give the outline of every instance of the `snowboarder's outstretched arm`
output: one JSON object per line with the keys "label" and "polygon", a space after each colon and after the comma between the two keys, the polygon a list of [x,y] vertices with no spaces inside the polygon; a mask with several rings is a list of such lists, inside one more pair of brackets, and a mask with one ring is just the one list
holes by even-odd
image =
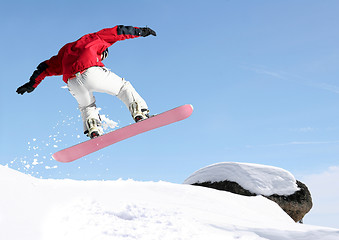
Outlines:
{"label": "snowboarder's outstretched arm", "polygon": [[48,60],[42,62],[38,65],[36,70],[35,70],[30,78],[29,82],[26,83],[17,89],[17,93],[22,95],[27,92],[28,93],[32,92],[41,82],[46,76],[61,75],[62,73],[62,67],[58,55],[54,56]]}
{"label": "snowboarder's outstretched arm", "polygon": [[105,41],[111,45],[118,41],[119,41],[131,38],[142,37],[146,37],[150,35],[156,36],[156,32],[150,28],[146,27],[141,28],[137,27],[120,25],[117,25],[116,27],[103,29],[97,32],[96,34]]}

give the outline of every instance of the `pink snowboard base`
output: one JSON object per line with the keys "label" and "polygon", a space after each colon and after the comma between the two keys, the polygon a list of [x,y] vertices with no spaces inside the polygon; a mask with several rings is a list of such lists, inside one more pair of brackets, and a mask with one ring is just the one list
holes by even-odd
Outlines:
{"label": "pink snowboard base", "polygon": [[98,137],[81,143],[54,153],[52,156],[54,159],[60,162],[71,162],[96,151],[123,140],[148,131],[179,121],[183,120],[187,118],[192,114],[193,110],[193,105],[187,104],[162,113],[145,120],[132,124],[108,133]]}

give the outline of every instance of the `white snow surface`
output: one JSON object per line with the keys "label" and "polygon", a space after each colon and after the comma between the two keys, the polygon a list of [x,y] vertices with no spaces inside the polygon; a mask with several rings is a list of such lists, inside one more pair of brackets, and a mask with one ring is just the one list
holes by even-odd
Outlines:
{"label": "white snow surface", "polygon": [[184,181],[184,184],[189,184],[207,182],[232,181],[237,183],[245,189],[253,193],[260,195],[269,196],[274,194],[283,195],[289,195],[299,190],[296,183],[296,180],[291,173],[281,168],[258,164],[246,163],[223,162],[211,165],[203,168],[197,171]]}
{"label": "white snow surface", "polygon": [[247,197],[226,192],[202,187],[164,182],[140,182],[132,180],[98,181],[91,181],[38,179],[4,166],[0,166],[0,239],[9,240],[112,240],[127,239],[150,240],[193,240],[204,240],[208,239],[219,240],[261,240],[265,239],[276,240],[339,240],[339,229],[334,229],[295,223],[278,205],[261,196]]}

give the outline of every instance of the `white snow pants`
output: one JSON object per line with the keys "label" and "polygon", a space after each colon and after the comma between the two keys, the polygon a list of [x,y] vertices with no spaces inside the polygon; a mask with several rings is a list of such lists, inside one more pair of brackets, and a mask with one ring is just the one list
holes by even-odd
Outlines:
{"label": "white snow pants", "polygon": [[93,96],[93,92],[100,92],[109,94],[118,97],[128,108],[132,102],[137,102],[141,108],[148,109],[147,105],[143,98],[138,94],[131,84],[104,67],[90,67],[81,74],[76,74],[76,77],[68,80],[68,89],[78,102],[83,122],[84,132],[88,131],[87,130],[87,125],[86,123],[87,119],[92,118],[96,119],[100,121],[99,111],[95,103],[95,97]]}

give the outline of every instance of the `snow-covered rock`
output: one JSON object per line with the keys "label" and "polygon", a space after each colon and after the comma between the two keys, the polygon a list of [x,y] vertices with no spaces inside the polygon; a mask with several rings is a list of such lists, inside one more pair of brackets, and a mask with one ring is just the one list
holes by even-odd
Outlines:
{"label": "snow-covered rock", "polygon": [[285,170],[280,168],[269,166],[256,164],[224,162],[205,167],[192,174],[184,183],[206,187],[230,192],[246,196],[251,196],[262,195],[275,202],[296,222],[300,221],[310,210],[312,207],[312,200],[311,195],[306,185],[296,180],[292,174]]}
{"label": "snow-covered rock", "polygon": [[164,182],[139,182],[131,180],[101,181],[89,181],[37,179],[0,165],[0,239],[13,240],[23,239],[28,240],[73,240],[112,239],[117,240],[136,239],[140,240],[207,239],[217,240],[222,239],[266,239],[285,240],[289,239],[308,240],[339,240],[339,229],[335,229],[306,225],[296,224],[274,203],[261,196],[250,198],[218,190]]}
{"label": "snow-covered rock", "polygon": [[246,163],[224,162],[215,164],[202,168],[194,173],[184,181],[184,184],[190,184],[208,182],[219,182],[227,180],[237,183],[245,189],[255,194],[269,196],[274,194],[283,195],[289,195],[299,190],[297,185],[296,180],[292,174],[285,170],[280,168],[258,164]]}

